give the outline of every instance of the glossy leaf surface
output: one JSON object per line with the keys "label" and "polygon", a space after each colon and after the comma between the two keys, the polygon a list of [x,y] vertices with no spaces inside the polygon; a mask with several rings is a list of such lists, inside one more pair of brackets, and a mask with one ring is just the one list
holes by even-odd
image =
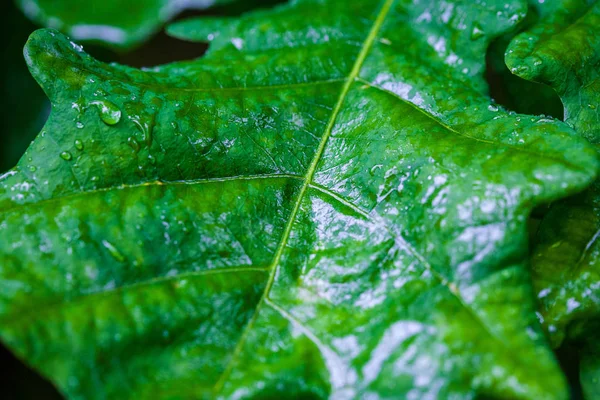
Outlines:
{"label": "glossy leaf surface", "polygon": [[172,33],[188,39],[213,40],[206,58],[142,71],[98,62],[60,34],[47,30],[34,33],[25,50],[32,72],[54,103],[47,125],[15,169],[0,178],[0,292],[1,338],[19,355],[49,377],[71,398],[407,398],[472,399],[478,395],[516,399],[566,399],[565,383],[535,319],[527,262],[527,218],[533,207],[582,190],[595,178],[598,162],[595,150],[562,122],[505,112],[490,102],[482,72],[489,40],[516,25],[526,10],[521,2],[432,2],[303,0],[234,20],[186,21],[171,28]]}
{"label": "glossy leaf surface", "polygon": [[17,4],[30,19],[41,25],[68,33],[73,39],[96,41],[117,48],[125,49],[130,48],[141,43],[157,31],[168,21],[182,11],[188,9],[204,9],[214,6],[230,3],[234,0],[93,0],[89,1],[71,0],[15,0]]}
{"label": "glossy leaf surface", "polygon": [[[598,147],[600,138],[600,3],[591,4],[587,1],[564,1],[538,5],[541,19],[540,23],[514,40],[507,53],[507,64],[517,74],[525,78],[548,84],[555,89],[561,98],[565,107],[565,121],[574,127],[576,131]],[[595,182],[591,189],[582,194],[554,205],[540,226],[532,260],[535,289],[540,300],[542,317],[555,345],[560,344],[570,328],[578,332],[584,328],[575,326],[600,316],[600,248],[598,240],[600,236],[600,182]]]}
{"label": "glossy leaf surface", "polygon": [[486,77],[490,85],[490,93],[495,101],[509,109],[523,114],[544,115],[551,116],[562,120],[564,113],[564,108],[560,99],[554,90],[547,85],[524,79],[512,73],[506,65],[505,56],[507,48],[515,37],[538,23],[540,17],[536,11],[536,5],[537,1],[531,0],[526,17],[516,28],[508,32],[492,42],[488,51]]}

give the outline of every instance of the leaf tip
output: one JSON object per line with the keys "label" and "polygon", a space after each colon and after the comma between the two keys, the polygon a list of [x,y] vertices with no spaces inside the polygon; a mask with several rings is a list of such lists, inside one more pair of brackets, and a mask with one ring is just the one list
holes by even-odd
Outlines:
{"label": "leaf tip", "polygon": [[50,98],[61,91],[56,84],[58,80],[68,84],[72,84],[79,79],[76,71],[72,66],[90,58],[83,50],[83,46],[77,44],[61,33],[55,30],[49,29],[40,29],[33,32],[26,43],[24,49],[24,57],[32,75]]}

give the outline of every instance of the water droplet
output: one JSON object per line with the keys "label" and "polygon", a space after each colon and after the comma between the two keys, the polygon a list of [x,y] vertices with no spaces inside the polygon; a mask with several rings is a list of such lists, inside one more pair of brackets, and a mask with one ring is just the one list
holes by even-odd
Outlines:
{"label": "water droplet", "polygon": [[498,106],[494,105],[489,105],[488,108],[489,111],[496,112],[499,110]]}
{"label": "water droplet", "polygon": [[76,139],[74,144],[77,150],[82,151],[84,149],[84,145],[82,141],[78,139]]}
{"label": "water droplet", "polygon": [[588,107],[591,109],[596,109],[596,105],[592,104],[588,104]]}
{"label": "water droplet", "polygon": [[84,124],[82,122],[78,121],[76,124],[76,126],[79,130],[80,129],[84,128]]}
{"label": "water droplet", "polygon": [[482,28],[478,24],[474,24],[471,34],[471,38],[472,40],[476,40],[484,36],[485,34],[485,33]]}
{"label": "water droplet", "polygon": [[374,176],[376,174],[377,170],[382,169],[383,165],[379,164],[375,165],[369,171],[371,176]]}
{"label": "water droplet", "polygon": [[240,50],[243,48],[244,44],[244,40],[240,38],[233,38],[232,37],[231,42],[235,47],[236,49]]}
{"label": "water droplet", "polygon": [[106,96],[109,94],[106,91],[101,88],[97,90],[96,90],[93,95],[96,97],[101,96]]}
{"label": "water droplet", "polygon": [[138,153],[140,150],[140,145],[138,141],[133,137],[129,137],[127,142],[129,146],[133,149],[135,153]]}
{"label": "water droplet", "polygon": [[36,172],[37,170],[37,168],[36,167],[32,165],[33,166],[29,166],[29,171],[32,172]]}
{"label": "water droplet", "polygon": [[152,139],[153,131],[155,123],[155,116],[156,115],[152,114],[149,121],[142,121],[141,117],[137,116],[129,117],[132,122],[133,122],[143,135],[145,141],[147,146],[150,146],[152,143]]}
{"label": "water droplet", "polygon": [[536,56],[535,56],[533,57],[532,58],[534,67],[535,66],[539,66],[543,64],[543,63],[542,59]]}
{"label": "water droplet", "polygon": [[60,155],[60,156],[63,160],[68,161],[72,160],[72,156],[71,153],[67,152],[68,151],[63,151]]}
{"label": "water droplet", "polygon": [[85,108],[85,101],[81,96],[77,101],[72,103],[72,107],[70,108],[77,110],[79,114],[82,114]]}
{"label": "water droplet", "polygon": [[106,249],[107,249],[110,254],[116,261],[120,262],[124,262],[125,258],[115,246],[111,243],[103,239],[102,244]]}
{"label": "water droplet", "polygon": [[173,129],[173,133],[177,136],[181,135],[180,128],[179,130],[179,125],[176,121],[172,121],[174,122],[171,122],[171,126]]}
{"label": "water droplet", "polygon": [[156,160],[152,155],[148,155],[148,158],[151,165],[155,165],[156,164]]}
{"label": "water droplet", "polygon": [[90,103],[91,104],[97,106],[101,120],[108,125],[116,125],[120,121],[122,113],[118,106],[111,102],[106,100],[97,100]]}
{"label": "water droplet", "polygon": [[529,68],[529,66],[525,65],[520,65],[520,66],[512,68],[511,71],[512,72],[515,74],[519,75],[520,74],[524,74],[528,72]]}

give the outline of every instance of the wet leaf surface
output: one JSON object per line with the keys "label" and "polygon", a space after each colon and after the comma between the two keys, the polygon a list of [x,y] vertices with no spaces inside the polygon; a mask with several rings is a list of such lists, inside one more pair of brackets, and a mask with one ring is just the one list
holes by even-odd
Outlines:
{"label": "wet leaf surface", "polygon": [[[532,257],[534,286],[539,299],[541,316],[554,344],[559,345],[571,330],[580,334],[588,320],[597,319],[600,314],[600,250],[597,240],[600,235],[600,182],[595,182],[589,190],[570,199],[554,204],[540,225]],[[600,21],[600,3],[592,3],[585,1],[566,1],[537,5],[541,18],[540,23],[514,40],[507,53],[507,64],[517,74],[525,78],[544,83],[554,88],[560,96],[565,107],[565,121],[598,148],[600,141],[600,122],[599,118],[600,96],[600,32],[598,28]]]}
{"label": "wet leaf surface", "polygon": [[380,3],[304,0],[237,18],[183,21],[169,28],[173,36],[212,43],[203,59],[142,70],[98,62],[60,33],[46,29],[33,34],[25,50],[31,71],[51,99],[53,108],[49,121],[16,167],[0,178],[0,292],[0,335],[10,348],[49,378],[70,398],[258,398],[286,396],[304,398],[454,398],[564,399],[568,396],[564,379],[537,323],[527,263],[527,218],[535,207],[581,191],[596,177],[597,151],[560,120],[509,113],[491,102],[483,75],[487,45],[523,19],[526,7],[521,1],[412,3],[389,0]]}

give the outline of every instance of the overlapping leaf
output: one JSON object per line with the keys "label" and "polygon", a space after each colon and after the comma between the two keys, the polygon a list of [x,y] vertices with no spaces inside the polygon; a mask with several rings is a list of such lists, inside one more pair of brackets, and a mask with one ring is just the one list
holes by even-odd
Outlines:
{"label": "overlapping leaf", "polygon": [[170,30],[183,38],[213,41],[206,58],[143,71],[97,62],[60,34],[49,30],[35,33],[25,49],[33,73],[52,99],[53,112],[45,128],[13,171],[0,178],[0,336],[14,351],[54,381],[70,398],[252,398],[273,396],[330,398],[472,398],[478,395],[519,399],[566,399],[564,381],[536,323],[527,266],[527,217],[533,207],[582,190],[594,179],[598,165],[595,150],[562,122],[508,113],[490,103],[482,73],[488,42],[518,22],[526,10],[522,2],[435,2],[299,0],[275,9],[227,21],[187,21]]}
{"label": "overlapping leaf", "polygon": [[99,1],[95,0],[82,2],[78,0],[16,0],[17,4],[30,19],[44,26],[60,30],[67,33],[77,40],[91,40],[100,42],[116,48],[126,49],[138,45],[161,28],[164,24],[181,11],[188,9],[203,9],[213,6],[229,4],[234,0],[107,0]]}
{"label": "overlapping leaf", "polygon": [[[537,5],[542,21],[531,30],[516,38],[509,48],[507,55],[507,64],[516,73],[525,78],[548,84],[556,90],[564,103],[566,122],[573,126],[577,132],[598,146],[600,140],[600,4],[581,0],[557,2]],[[579,331],[585,327],[577,326],[600,316],[600,248],[597,243],[600,233],[600,187],[597,181],[591,189],[580,195],[554,205],[541,224],[532,260],[535,288],[540,300],[542,317],[556,346],[564,339],[568,329]]]}

